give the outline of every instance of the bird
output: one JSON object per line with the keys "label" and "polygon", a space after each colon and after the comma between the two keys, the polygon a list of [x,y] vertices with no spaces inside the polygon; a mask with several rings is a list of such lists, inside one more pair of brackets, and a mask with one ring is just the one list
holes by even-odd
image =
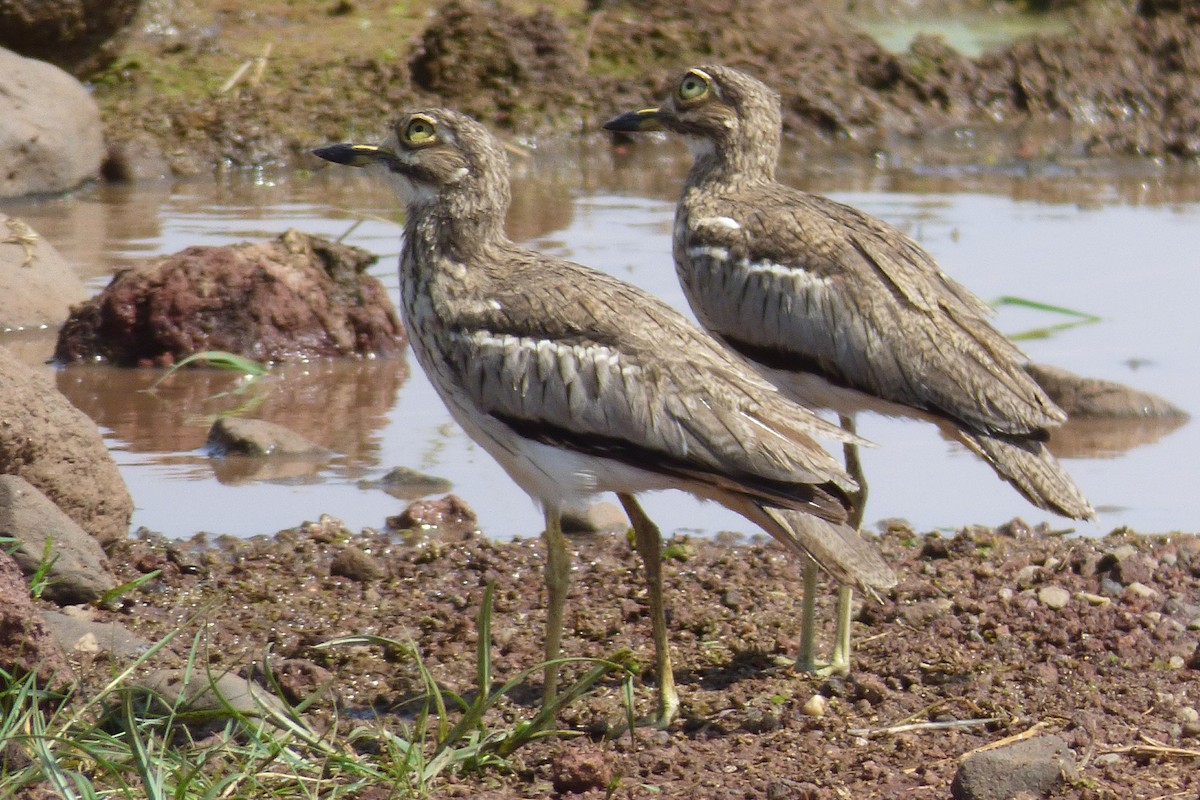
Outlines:
{"label": "bird", "polygon": [[607,274],[514,244],[503,230],[511,193],[507,160],[501,143],[477,120],[447,108],[403,112],[382,144],[335,144],[313,150],[321,159],[380,172],[389,179],[406,211],[400,265],[401,311],[417,361],[456,421],[544,511],[548,607],[545,646],[544,706],[555,701],[570,558],[561,529],[561,509],[577,506],[602,492],[615,491],[629,514],[647,580],[658,671],[658,724],[669,725],[680,709],[669,656],[659,561],[660,532],[636,502],[637,493],[677,488],[737,511],[792,551],[813,559],[837,580],[871,591],[892,587],[897,579],[875,546],[846,523],[855,483],[813,437],[863,441],[789,400],[742,359],[656,297]]}
{"label": "bird", "polygon": [[[673,225],[673,259],[686,299],[701,325],[746,358],[799,403],[836,410],[844,430],[854,431],[854,414],[864,410],[929,419],[976,454],[1035,506],[1067,517],[1090,519],[1095,511],[1076,484],[1045,447],[1049,432],[1067,417],[1025,371],[1026,356],[988,321],[992,309],[940,269],[932,256],[894,226],[850,206],[782,184],[774,178],[783,134],[780,95],[754,77],[724,65],[706,65],[687,69],[660,106],[623,113],[604,124],[612,132],[660,130],[683,136],[693,156]],[[838,634],[829,672],[849,671],[850,587],[841,587]],[[847,472],[860,484],[850,524],[860,525],[867,489],[855,442],[844,444]],[[803,639],[798,667],[816,670],[814,655]],[[805,573],[809,597],[817,572],[810,566]]]}

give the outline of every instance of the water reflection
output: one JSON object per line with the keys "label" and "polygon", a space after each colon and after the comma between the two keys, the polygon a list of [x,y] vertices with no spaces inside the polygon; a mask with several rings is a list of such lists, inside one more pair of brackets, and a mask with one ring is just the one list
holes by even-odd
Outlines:
{"label": "water reflection", "polygon": [[[1200,260],[1193,242],[1200,215],[1200,169],[1142,162],[1075,162],[1065,156],[1036,162],[984,156],[995,149],[970,132],[948,131],[938,168],[917,167],[901,146],[855,143],[852,150],[822,145],[789,148],[779,173],[790,183],[861,207],[905,229],[933,253],[944,269],[986,300],[1012,294],[1095,314],[1101,321],[1022,345],[1032,359],[1161,394],[1196,417],[1200,351],[1179,344],[1200,339],[1194,279]],[[77,365],[54,373],[60,389],[103,427],[138,507],[134,521],[179,537],[201,530],[247,535],[268,532],[329,512],[353,527],[377,526],[404,506],[373,483],[398,465],[446,479],[475,508],[484,529],[494,536],[531,535],[541,529],[540,514],[494,463],[452,424],[428,383],[402,360],[319,362],[275,369],[267,380],[239,391],[232,375],[196,369],[171,377],[154,395],[145,391],[162,372]],[[190,246],[270,238],[290,227],[345,240],[381,255],[372,271],[396,297],[400,224],[391,192],[358,172],[225,175],[220,181],[166,181],[129,187],[95,186],[56,200],[4,203],[0,208],[27,220],[100,288],[113,272],[143,257],[171,253]],[[513,159],[515,200],[508,224],[514,238],[620,276],[686,310],[671,261],[670,234],[673,208],[690,159],[677,143],[654,139],[615,148],[599,137]],[[1200,444],[1198,426],[1169,422],[1071,423],[1050,441],[1103,516],[1099,523],[1076,527],[1094,535],[1125,524],[1146,532],[1195,527],[1200,501],[1192,486]],[[919,529],[1001,523],[1015,516],[1061,528],[1065,522],[1034,510],[971,455],[943,440],[931,425],[865,416],[859,432],[882,446],[862,453],[873,491],[866,519],[905,518]],[[293,464],[264,478],[228,461],[214,465],[201,450],[213,415],[237,411],[289,426],[337,453],[328,463]],[[651,516],[674,528],[749,531],[739,517],[672,492],[646,499]],[[999,327],[1010,334],[1059,322],[1029,309],[1004,307],[996,314]],[[6,338],[36,364],[52,349],[47,337]],[[1008,142],[998,152],[1016,154],[1021,144]]]}

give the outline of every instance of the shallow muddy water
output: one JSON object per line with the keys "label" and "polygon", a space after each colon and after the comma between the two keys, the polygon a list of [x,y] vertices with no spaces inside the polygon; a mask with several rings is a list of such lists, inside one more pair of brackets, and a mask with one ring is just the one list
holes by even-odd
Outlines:
{"label": "shallow muddy water", "polygon": [[[353,528],[377,527],[406,504],[367,483],[402,465],[445,478],[478,513],[481,529],[493,536],[536,535],[542,524],[536,508],[452,422],[410,359],[330,362],[279,367],[249,386],[228,373],[199,369],[173,376],[152,393],[146,391],[163,373],[92,366],[53,369],[60,390],[101,425],[138,506],[132,523],[179,537],[202,531],[243,535],[270,533],[329,512]],[[1156,392],[1197,416],[1200,325],[1200,173],[1144,163],[1100,167],[1057,164],[918,169],[832,153],[787,161],[781,171],[791,183],[854,204],[901,227],[932,252],[946,271],[986,300],[1012,295],[1087,312],[1101,319],[1021,342],[1031,359]],[[871,492],[866,521],[903,517],[919,530],[1002,523],[1016,516],[1094,535],[1125,525],[1146,533],[1198,528],[1200,425],[1161,426],[1145,423],[1083,426],[1053,444],[1102,516],[1095,524],[1079,525],[1035,510],[975,458],[922,423],[868,416],[859,419],[859,432],[880,446],[863,453]],[[395,295],[400,229],[391,194],[349,169],[305,173],[236,175],[223,180],[92,187],[63,199],[0,203],[0,210],[23,218],[57,247],[98,292],[114,270],[141,258],[203,245],[267,238],[290,227],[345,239],[381,255],[372,270]],[[679,147],[660,142],[625,153],[592,139],[590,154],[574,150],[517,159],[510,232],[518,241],[625,277],[685,309],[669,255],[672,207],[687,165]],[[338,452],[329,462],[249,465],[210,459],[202,449],[213,414],[239,412],[285,424]],[[752,531],[738,516],[670,491],[648,498],[648,509],[666,531]],[[1004,305],[996,313],[1000,329],[1014,336],[1070,321],[1061,315]],[[0,338],[32,364],[46,358],[54,345],[50,336],[25,333]]]}

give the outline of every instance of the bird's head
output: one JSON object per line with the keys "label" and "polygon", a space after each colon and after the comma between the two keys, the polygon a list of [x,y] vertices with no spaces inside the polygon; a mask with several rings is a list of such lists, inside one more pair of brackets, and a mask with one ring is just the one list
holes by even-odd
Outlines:
{"label": "bird's head", "polygon": [[780,97],[775,91],[749,75],[731,68],[717,65],[706,65],[686,70],[661,106],[624,113],[603,125],[608,130],[630,132],[661,130],[685,136],[697,156],[715,154],[723,160],[768,162],[772,171],[778,155],[781,126]]}
{"label": "bird's head", "polygon": [[428,109],[403,114],[393,125],[390,135],[380,144],[336,144],[318,148],[312,152],[325,160],[351,166],[369,168],[384,174],[391,180],[403,202],[410,207],[439,202],[455,207],[462,213],[475,213],[485,208],[503,214],[509,203],[509,181],[508,164],[501,145],[484,126],[466,115],[446,109]]}

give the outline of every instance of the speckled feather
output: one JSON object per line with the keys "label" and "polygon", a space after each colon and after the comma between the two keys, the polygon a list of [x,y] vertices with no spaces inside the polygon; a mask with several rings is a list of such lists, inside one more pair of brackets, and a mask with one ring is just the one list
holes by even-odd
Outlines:
{"label": "speckled feather", "polygon": [[[856,486],[838,463],[811,439],[815,434],[845,440],[844,432],[782,396],[748,364],[654,297],[603,273],[516,246],[502,232],[508,197],[507,165],[498,144],[481,125],[462,115],[439,109],[421,113],[437,121],[442,141],[433,147],[406,148],[396,135],[385,145],[398,155],[388,166],[408,209],[401,265],[403,311],[417,358],[455,417],[530,492],[550,506],[579,489],[629,491],[674,486],[716,500],[750,518],[788,546],[809,554],[836,579],[868,589],[893,586],[896,578],[873,546],[847,525],[847,492]],[[559,455],[572,453],[569,469],[590,471],[589,482],[560,473]]]}
{"label": "speckled feather", "polygon": [[1073,517],[1091,517],[1091,506],[1043,444],[1048,429],[1062,423],[1066,416],[1023,370],[1024,354],[989,323],[989,307],[945,274],[918,244],[890,225],[843,204],[785,186],[774,180],[781,131],[778,95],[755,79],[727,67],[703,66],[713,85],[704,101],[689,105],[672,96],[660,109],[662,125],[688,137],[696,157],[677,212],[674,239],[675,264],[687,298],[701,323],[740,351],[775,368],[811,371],[835,384],[932,414],[953,425],[960,439],[1037,506]]}

